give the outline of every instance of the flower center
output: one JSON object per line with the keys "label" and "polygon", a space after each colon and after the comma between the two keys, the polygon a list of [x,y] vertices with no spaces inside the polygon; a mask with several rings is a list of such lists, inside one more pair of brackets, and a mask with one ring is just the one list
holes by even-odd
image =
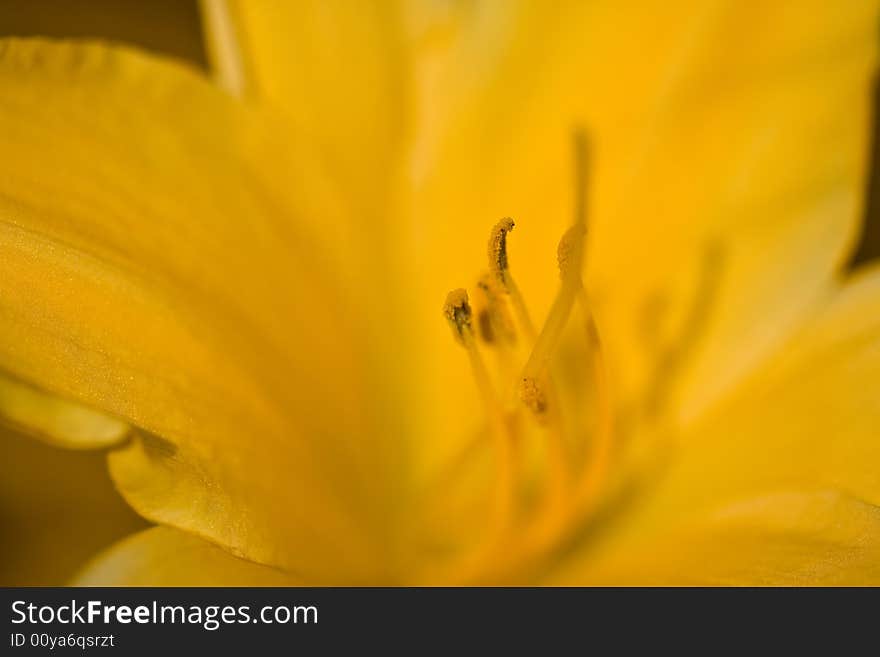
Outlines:
{"label": "flower center", "polygon": [[[537,331],[510,269],[506,243],[515,223],[507,217],[493,227],[488,244],[489,272],[479,280],[476,313],[465,290],[457,289],[448,294],[443,310],[456,341],[466,350],[481,399],[492,444],[494,470],[490,516],[480,544],[463,557],[454,559],[444,579],[491,581],[527,564],[556,545],[570,528],[594,511],[608,471],[614,436],[612,400],[598,325],[581,278],[585,238],[587,232],[584,195],[587,175],[587,142],[581,133],[575,139],[577,197],[574,223],[561,238],[557,252],[561,283],[544,325]],[[574,441],[562,410],[562,395],[551,365],[567,324],[576,308],[582,318],[581,338],[587,355],[592,413],[589,444],[573,450]],[[542,446],[544,464],[537,477],[524,458],[521,440],[526,416],[531,416]],[[482,353],[487,349],[496,351],[510,390],[499,394]],[[520,333],[531,347],[523,366],[516,368],[516,346]],[[531,496],[531,504],[521,503]]]}

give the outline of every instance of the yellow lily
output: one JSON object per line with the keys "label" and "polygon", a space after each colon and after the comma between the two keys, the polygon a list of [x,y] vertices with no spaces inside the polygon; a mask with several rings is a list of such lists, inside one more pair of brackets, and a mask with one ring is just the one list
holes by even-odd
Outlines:
{"label": "yellow lily", "polygon": [[869,123],[868,91],[875,66],[876,3],[778,2],[760,6],[695,0],[676,3],[426,3],[205,3],[220,85],[174,62],[97,44],[7,40],[0,49],[0,370],[0,412],[49,441],[75,447],[110,447],[110,474],[132,508],[161,526],[136,534],[96,559],[79,580],[87,583],[189,584],[280,583],[810,583],[880,583],[880,497],[877,380],[880,373],[880,271],[844,277],[841,268],[858,232]]}

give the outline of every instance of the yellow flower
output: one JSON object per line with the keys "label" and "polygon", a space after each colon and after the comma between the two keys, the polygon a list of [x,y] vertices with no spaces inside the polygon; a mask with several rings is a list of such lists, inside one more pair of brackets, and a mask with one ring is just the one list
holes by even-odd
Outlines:
{"label": "yellow flower", "polygon": [[113,480],[133,509],[161,526],[133,536],[94,561],[82,582],[174,584],[223,583],[880,583],[880,496],[877,381],[880,371],[880,271],[844,278],[840,269],[858,232],[869,123],[868,91],[875,64],[876,2],[727,3],[704,1],[645,2],[635,7],[612,2],[354,3],[205,3],[220,86],[181,65],[113,46],[7,40],[0,54],[0,369],[0,411],[53,443],[108,448]]}

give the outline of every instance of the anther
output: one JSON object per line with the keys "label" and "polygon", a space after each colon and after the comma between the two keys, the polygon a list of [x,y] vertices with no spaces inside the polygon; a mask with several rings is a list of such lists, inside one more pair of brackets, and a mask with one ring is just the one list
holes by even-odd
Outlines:
{"label": "anther", "polygon": [[548,408],[547,399],[542,389],[534,378],[526,377],[521,380],[520,387],[520,397],[525,406],[540,420],[544,420]]}
{"label": "anther", "polygon": [[511,218],[504,218],[493,227],[488,244],[488,252],[490,269],[505,290],[509,292],[509,283],[507,273],[509,264],[508,261],[506,243],[508,233],[512,231],[515,225]]}
{"label": "anther", "polygon": [[457,341],[465,347],[469,346],[472,336],[471,318],[472,314],[467,293],[464,289],[459,288],[452,291],[448,294],[443,308],[443,312]]}
{"label": "anther", "polygon": [[535,328],[527,309],[523,298],[509,270],[509,264],[507,252],[507,234],[513,230],[515,224],[511,218],[504,218],[495,225],[491,232],[488,245],[489,268],[492,276],[496,279],[500,289],[507,293],[510,297],[517,320],[528,341],[534,341],[536,337]]}
{"label": "anther", "polygon": [[557,260],[561,278],[564,279],[571,273],[579,273],[583,255],[583,248],[586,232],[586,227],[582,224],[578,223],[571,226],[564,234],[560,240],[557,249]]}
{"label": "anther", "polygon": [[[577,259],[567,256],[564,260],[564,271],[561,285],[552,305],[543,327],[536,340],[528,360],[523,370],[523,377],[535,378],[542,375],[561,336],[577,297],[577,291],[581,288],[580,268],[573,268]],[[567,246],[564,250],[571,248]],[[572,241],[571,246],[575,246]]]}

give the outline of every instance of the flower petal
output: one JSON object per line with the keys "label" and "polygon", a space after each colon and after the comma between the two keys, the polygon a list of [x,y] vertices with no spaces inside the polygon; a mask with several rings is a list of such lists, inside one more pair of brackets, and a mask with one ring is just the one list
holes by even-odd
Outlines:
{"label": "flower petal", "polygon": [[280,571],[235,557],[216,546],[189,534],[166,527],[154,527],[130,536],[111,547],[95,558],[79,573],[71,584],[77,586],[290,586],[298,583]]}
{"label": "flower petal", "polygon": [[626,550],[606,555],[589,563],[586,569],[574,573],[561,570],[550,581],[563,584],[646,585],[765,585],[812,586],[878,585],[880,581],[880,507],[834,490],[795,491],[781,490],[734,501],[715,509],[696,524],[679,526],[658,540],[647,541],[641,551]]}
{"label": "flower petal", "polygon": [[[877,384],[880,379],[880,267],[857,275],[826,302],[815,318],[729,400],[693,427],[700,439],[683,439],[669,469],[638,493],[641,501],[623,509],[624,521],[611,528],[592,554],[589,550],[575,559],[583,573],[601,573],[606,566],[628,581],[695,581],[731,577],[743,583],[811,583],[879,583],[880,543],[880,449],[876,428],[880,423]],[[630,579],[622,564],[638,573]],[[655,564],[659,569],[655,580],[651,574]]]}
{"label": "flower petal", "polygon": [[113,446],[124,440],[129,432],[128,424],[120,420],[77,404],[43,392],[31,386],[0,375],[0,417],[29,433],[50,443],[63,447],[78,449],[93,449]]}
{"label": "flower petal", "polygon": [[[695,0],[687,2],[597,3],[502,2],[466,4],[445,31],[425,30],[434,57],[425,60],[423,84],[416,102],[418,137],[413,154],[414,197],[410,203],[420,222],[403,251],[419,255],[411,273],[420,288],[414,296],[427,340],[448,346],[423,349],[427,398],[450,398],[426,416],[427,431],[449,432],[448,407],[473,413],[472,388],[452,371],[464,370],[436,317],[436,300],[484,268],[486,229],[501,216],[514,216],[518,226],[510,244],[512,272],[539,320],[558,284],[553,259],[557,240],[571,220],[574,195],[571,132],[585,126],[595,146],[595,166],[591,172],[586,283],[594,300],[620,399],[636,403],[662,387],[662,406],[691,421],[786,337],[823,293],[857,233],[869,128],[869,87],[876,65],[877,2],[842,3],[810,2],[744,3]],[[663,353],[678,353],[675,366],[666,368],[656,349],[658,342]]]}
{"label": "flower petal", "polygon": [[[369,336],[355,304],[369,302],[358,286],[371,284],[342,270],[328,238],[308,231],[315,215],[328,224],[344,224],[325,173],[303,142],[290,143],[271,115],[240,105],[186,67],[122,49],[91,45],[12,40],[0,46],[0,207],[0,368],[19,380],[134,425],[138,435],[112,459],[119,489],[142,515],[202,534],[256,560],[345,578],[381,563],[376,536],[390,520],[388,494],[396,485],[388,432],[375,430],[379,420],[366,362]],[[159,491],[170,470],[189,475]]]}
{"label": "flower petal", "polygon": [[[388,214],[395,161],[405,136],[407,100],[405,79],[407,68],[396,3],[357,3],[308,0],[291,3],[266,1],[205,2],[209,26],[216,26],[209,36],[215,54],[225,51],[220,41],[235,39],[243,61],[244,94],[283,109],[289,119],[314,138],[342,180],[347,194],[362,219],[372,227],[362,235],[368,239]],[[217,30],[216,13],[227,12],[226,31]]]}

